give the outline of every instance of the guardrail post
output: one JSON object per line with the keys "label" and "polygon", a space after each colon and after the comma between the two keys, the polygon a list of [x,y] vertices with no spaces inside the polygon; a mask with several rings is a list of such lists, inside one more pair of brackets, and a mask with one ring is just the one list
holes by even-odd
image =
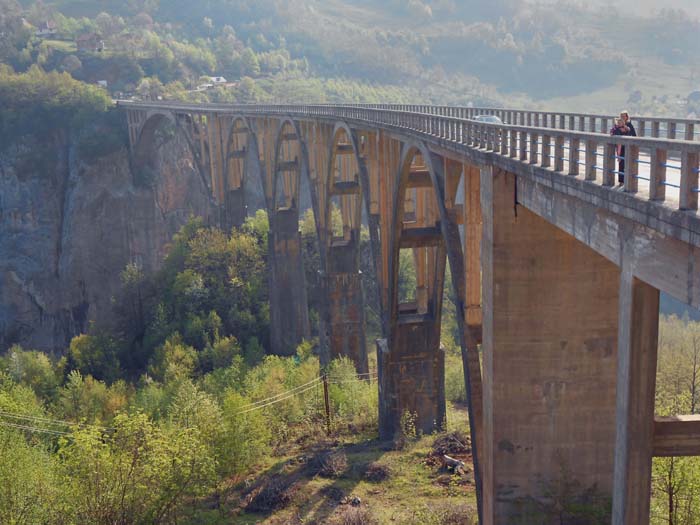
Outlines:
{"label": "guardrail post", "polygon": [[674,122],[668,122],[667,127],[667,139],[676,139],[676,123]]}
{"label": "guardrail post", "polygon": [[500,149],[502,155],[509,155],[509,135],[508,130],[500,128],[495,132],[497,133],[501,143],[501,151]]}
{"label": "guardrail post", "polygon": [[536,133],[530,133],[530,157],[529,164],[538,164],[538,141],[539,135]]}
{"label": "guardrail post", "polygon": [[638,125],[636,129],[637,133],[638,136],[642,137],[646,136],[646,132],[645,129],[646,125],[646,121],[644,120],[638,120]]}
{"label": "guardrail post", "polygon": [[544,169],[550,167],[551,163],[551,137],[547,135],[543,135],[542,140],[542,153],[541,165]]}
{"label": "guardrail post", "polygon": [[562,172],[564,164],[564,143],[565,139],[563,135],[559,135],[555,137],[554,162],[554,167],[556,172]]}
{"label": "guardrail post", "polygon": [[575,129],[575,117],[574,115],[570,115],[568,118],[568,129],[572,131]]}
{"label": "guardrail post", "polygon": [[650,157],[650,173],[649,196],[649,200],[664,201],[666,194],[666,185],[664,184],[666,180],[666,170],[667,154],[666,150],[655,148],[653,148]]}
{"label": "guardrail post", "polygon": [[596,171],[597,147],[597,143],[591,139],[586,142],[585,169],[585,180],[591,181],[595,181],[597,176]]}
{"label": "guardrail post", "polygon": [[522,161],[526,161],[527,159],[527,132],[523,131],[519,131],[520,139],[520,160]]}
{"label": "guardrail post", "polygon": [[513,129],[512,128],[509,132],[510,136],[510,152],[509,156],[514,159],[517,155],[517,131]]}
{"label": "guardrail post", "polygon": [[625,167],[624,192],[637,193],[638,189],[639,155],[639,147],[636,145],[625,145]]}
{"label": "guardrail post", "polygon": [[660,126],[660,124],[658,120],[654,120],[656,121],[652,121],[651,128],[651,137],[654,138],[659,138]]}
{"label": "guardrail post", "polygon": [[686,123],[685,126],[685,137],[684,135],[685,140],[689,141],[693,141],[694,139],[694,135],[695,127],[694,123]]}
{"label": "guardrail post", "polygon": [[681,158],[681,169],[680,210],[698,210],[698,182],[699,154],[696,152],[683,151]]}
{"label": "guardrail post", "polygon": [[615,182],[615,163],[616,145],[611,143],[606,143],[604,147],[603,179],[603,186],[614,186]]}

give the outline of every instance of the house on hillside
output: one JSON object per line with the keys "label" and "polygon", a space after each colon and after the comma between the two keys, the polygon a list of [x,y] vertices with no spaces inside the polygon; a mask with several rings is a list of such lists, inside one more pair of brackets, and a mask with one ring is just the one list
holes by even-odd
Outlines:
{"label": "house on hillside", "polygon": [[93,32],[89,33],[83,34],[77,37],[76,42],[77,50],[84,52],[102,52],[105,48],[104,42],[99,34]]}
{"label": "house on hillside", "polygon": [[54,35],[57,33],[57,28],[56,24],[52,21],[45,21],[39,25],[34,34],[38,37],[44,37]]}
{"label": "house on hillside", "polygon": [[219,76],[213,76],[215,77],[210,77],[210,79],[211,83],[216,84],[223,84],[227,83],[227,81],[225,77]]}

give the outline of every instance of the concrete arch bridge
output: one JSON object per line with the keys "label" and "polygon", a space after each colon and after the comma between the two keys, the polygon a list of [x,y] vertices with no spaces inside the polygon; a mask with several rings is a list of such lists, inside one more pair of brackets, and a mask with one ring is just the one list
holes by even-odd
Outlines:
{"label": "concrete arch bridge", "polygon": [[[405,410],[415,412],[420,430],[432,431],[445,417],[444,362],[439,339],[444,286],[451,286],[457,299],[457,317],[464,360],[480,511],[484,524],[522,522],[522,502],[537,496],[539,479],[556,479],[563,466],[584,487],[594,486],[613,499],[613,523],[635,525],[648,522],[652,456],[700,455],[700,417],[655,418],[654,405],[660,290],[696,308],[700,306],[700,219],[698,215],[699,121],[638,117],[638,138],[607,136],[611,116],[474,108],[380,105],[208,105],[118,102],[126,113],[134,164],[147,164],[159,126],[169,121],[185,133],[199,168],[221,208],[223,226],[238,225],[246,218],[245,189],[254,173],[261,176],[270,223],[272,345],[277,353],[288,353],[309,332],[298,220],[302,185],[310,189],[321,255],[324,305],[322,343],[332,356],[349,355],[362,373],[367,368],[364,303],[359,278],[359,232],[363,222],[368,226],[380,295],[383,337],[378,343],[381,436],[392,437]],[[411,301],[400,300],[398,286],[400,250],[412,250],[416,273],[416,289]],[[618,146],[625,146],[625,185],[616,188]],[[497,114],[504,124],[489,124],[471,119],[477,114]],[[342,228],[332,226],[330,217],[332,205],[341,210]],[[448,261],[452,282],[444,282]]]}

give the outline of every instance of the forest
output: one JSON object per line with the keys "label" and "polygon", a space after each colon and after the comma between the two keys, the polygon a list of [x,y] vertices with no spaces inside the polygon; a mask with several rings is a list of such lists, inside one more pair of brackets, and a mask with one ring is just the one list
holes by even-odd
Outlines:
{"label": "forest", "polygon": [[[113,96],[248,102],[258,101],[351,102],[418,102],[448,104],[535,106],[549,100],[584,100],[593,113],[608,108],[610,95],[636,113],[673,114],[682,116],[698,108],[686,104],[700,77],[697,33],[700,23],[694,15],[681,9],[661,8],[650,14],[637,14],[568,2],[555,5],[520,0],[501,0],[497,2],[434,0],[386,0],[379,2],[352,0],[347,2],[214,0],[200,3],[195,12],[180,0],[152,0],[123,2],[70,0],[19,3],[15,0],[0,1],[0,60],[20,73],[35,64],[47,70],[66,71],[76,79],[93,84],[101,80]],[[223,76],[229,83],[198,90],[210,76]],[[91,49],[77,43],[80,38],[93,35],[97,42]],[[659,70],[668,75],[662,87],[657,81]],[[635,26],[635,31],[620,34],[619,26]],[[50,24],[44,34],[37,28]]]}

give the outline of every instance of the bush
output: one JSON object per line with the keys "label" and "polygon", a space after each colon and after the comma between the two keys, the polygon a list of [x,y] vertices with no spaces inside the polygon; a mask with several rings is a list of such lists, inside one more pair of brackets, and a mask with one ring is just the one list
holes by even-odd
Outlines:
{"label": "bush", "polygon": [[373,525],[377,523],[369,510],[369,509],[361,507],[347,507],[341,515],[339,521],[340,525]]}
{"label": "bush", "polygon": [[63,506],[60,489],[55,470],[55,462],[46,449],[40,445],[29,445],[19,431],[11,431],[0,427],[0,523],[13,524],[58,523],[63,516]]}
{"label": "bush", "polygon": [[45,400],[53,400],[56,396],[59,384],[59,377],[55,370],[54,365],[45,353],[34,351],[26,351],[17,345],[10,348],[5,360],[8,373],[15,382],[28,386],[41,398]]}
{"label": "bush", "polygon": [[339,478],[347,471],[348,465],[347,455],[342,451],[332,451],[328,452],[323,452],[319,454],[312,460],[310,465],[313,472],[325,478]]}
{"label": "bush", "polygon": [[165,523],[173,520],[192,497],[202,495],[213,486],[214,479],[214,463],[197,430],[180,428],[168,431],[156,426],[143,414],[118,415],[114,420],[115,431],[104,434],[96,428],[85,428],[74,431],[70,440],[62,440],[59,452],[62,470],[64,491],[76,521],[80,523]]}
{"label": "bush", "polygon": [[90,375],[99,380],[110,382],[115,380],[119,375],[120,366],[118,358],[119,352],[118,343],[111,337],[102,335],[96,336],[84,334],[72,338],[67,356],[67,370],[78,370],[84,375]]}
{"label": "bush", "polygon": [[376,382],[358,378],[356,370],[352,361],[344,356],[331,361],[328,371],[330,384],[329,391],[333,417],[339,420],[358,428],[376,428],[378,421],[378,395]]}
{"label": "bush", "polygon": [[275,476],[265,481],[260,487],[253,490],[249,496],[249,500],[246,506],[246,510],[250,512],[268,512],[280,509],[288,506],[292,499],[296,487],[289,478],[284,478],[279,476]]}
{"label": "bush", "polygon": [[388,466],[378,462],[371,462],[367,467],[364,473],[364,479],[370,482],[377,483],[382,482],[388,479],[392,474],[391,470]]}
{"label": "bush", "polygon": [[223,400],[223,417],[224,431],[218,446],[217,456],[220,462],[220,471],[229,474],[241,474],[257,463],[264,454],[269,454],[268,445],[271,439],[271,434],[269,421],[262,410],[252,410],[242,413],[250,408],[250,400],[230,389]]}

